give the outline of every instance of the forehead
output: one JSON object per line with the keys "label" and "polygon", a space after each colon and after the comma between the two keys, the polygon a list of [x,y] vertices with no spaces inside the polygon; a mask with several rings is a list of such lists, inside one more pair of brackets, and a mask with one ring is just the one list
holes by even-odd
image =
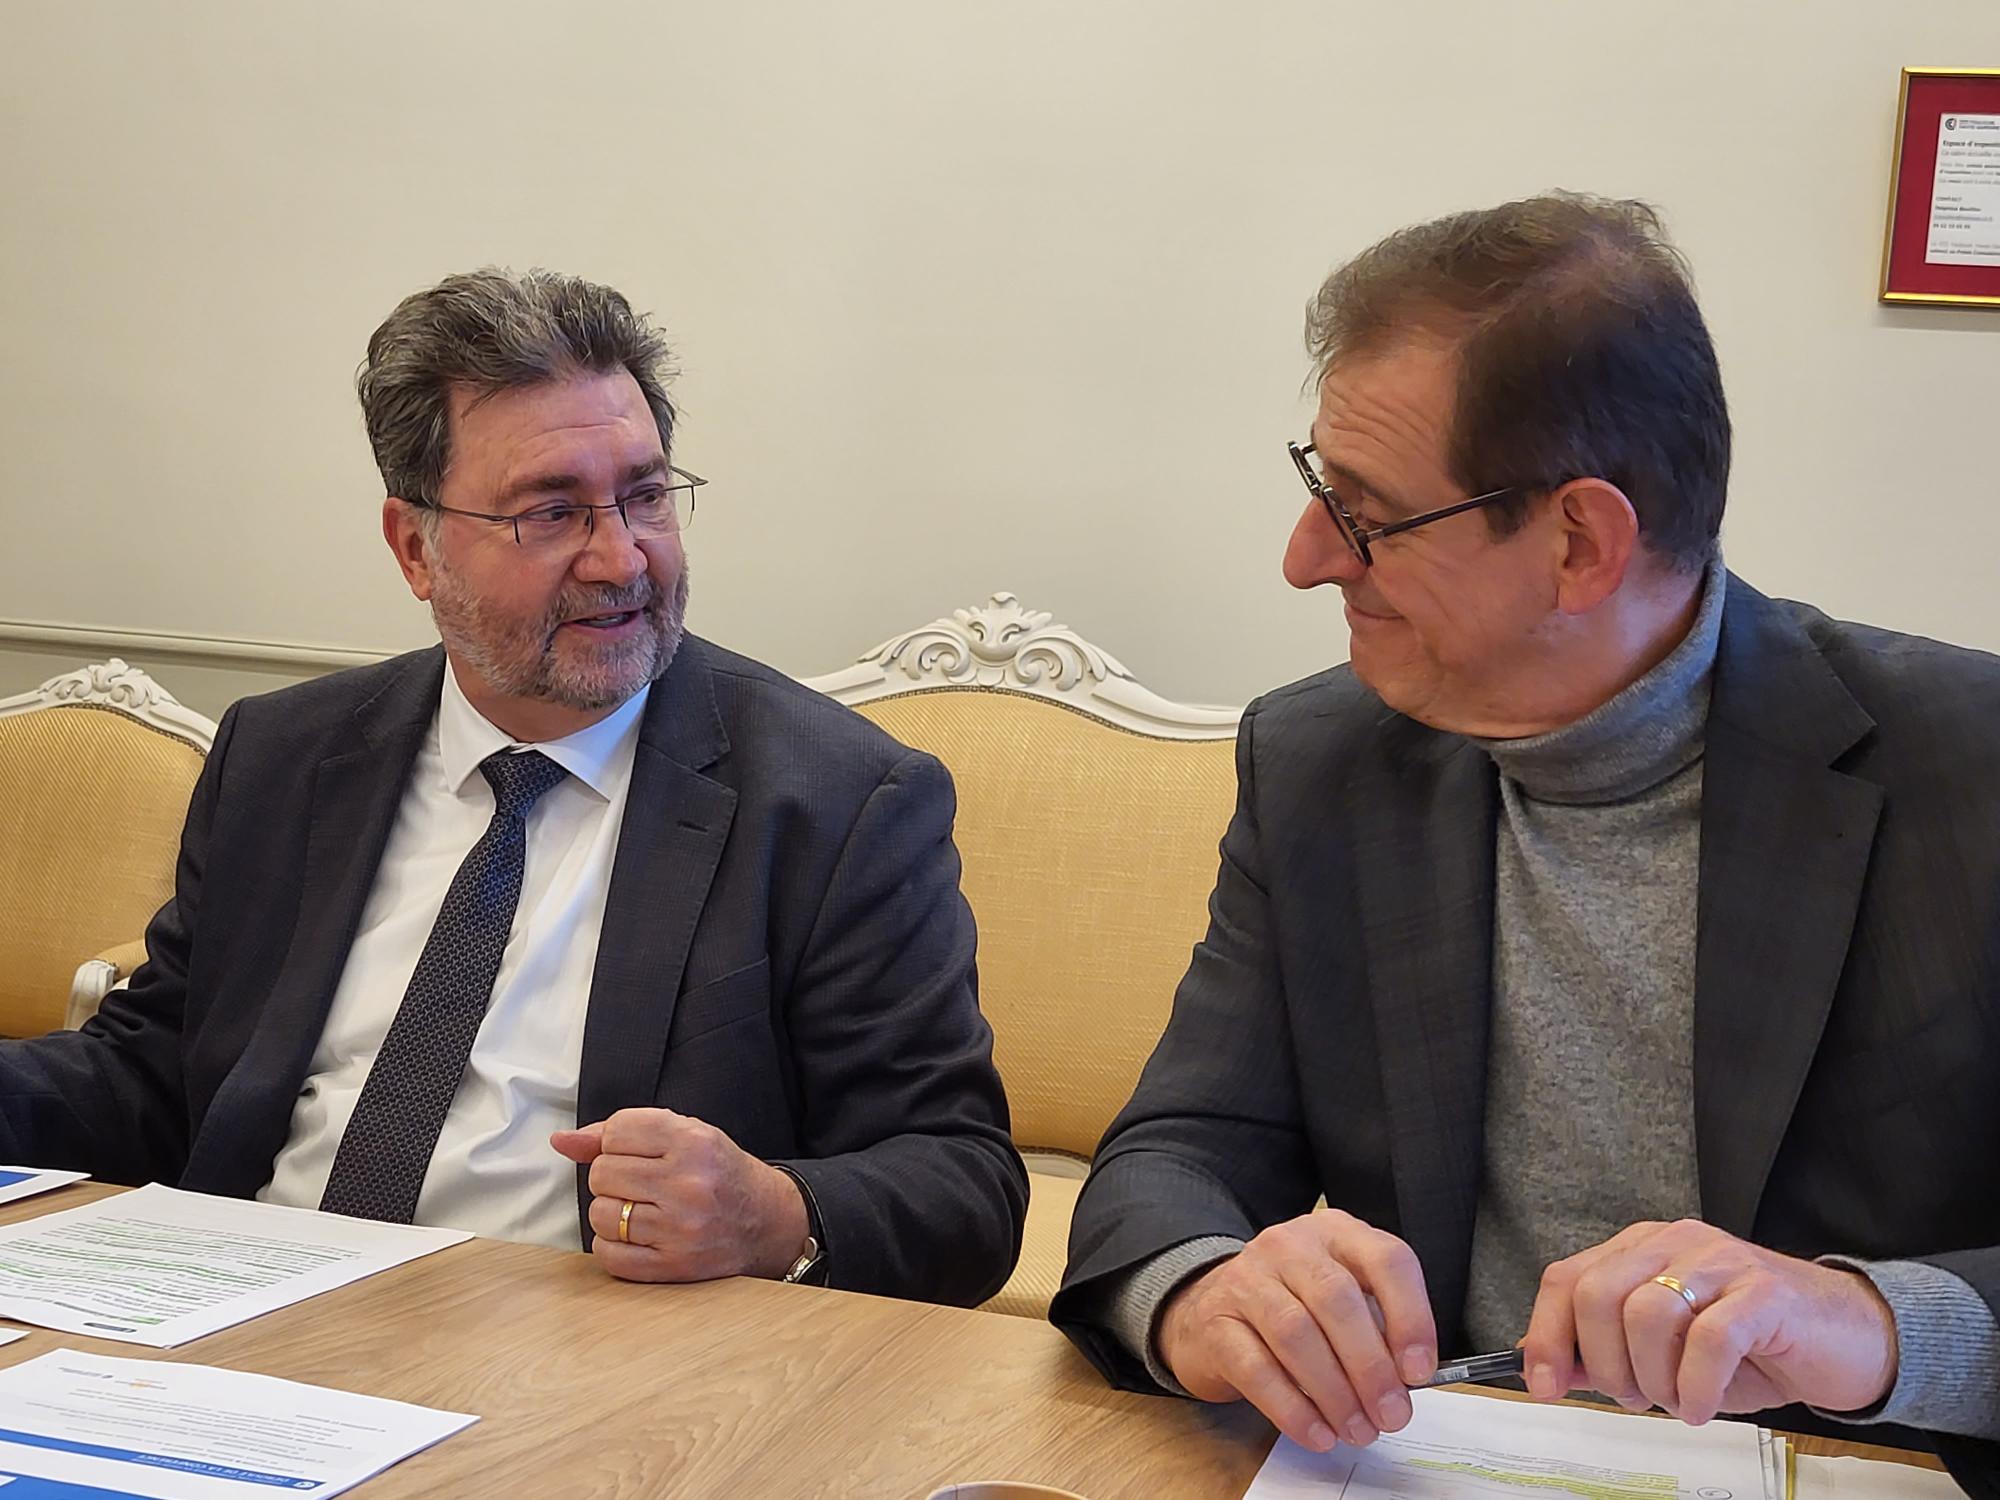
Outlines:
{"label": "forehead", "polygon": [[1346,357],[1331,367],[1321,381],[1312,436],[1336,444],[1350,436],[1423,438],[1442,431],[1449,421],[1456,394],[1458,359],[1455,346],[1441,340],[1418,336],[1387,347]]}
{"label": "forehead", "polygon": [[638,383],[623,369],[606,374],[588,373],[485,395],[462,386],[451,389],[448,408],[452,470],[500,474],[561,459],[566,465],[599,461],[613,466],[662,455],[657,425]]}

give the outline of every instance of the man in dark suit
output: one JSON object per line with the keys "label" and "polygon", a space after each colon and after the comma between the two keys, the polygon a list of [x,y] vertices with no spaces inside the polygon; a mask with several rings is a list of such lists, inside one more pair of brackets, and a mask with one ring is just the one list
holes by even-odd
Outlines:
{"label": "man in dark suit", "polygon": [[1017,1256],[1027,1189],[975,993],[973,922],[958,889],[951,783],[940,765],[782,675],[685,634],[684,530],[699,479],[672,467],[664,343],[617,292],[570,277],[461,275],[406,300],[373,336],[357,386],[386,488],[383,531],[414,593],[431,604],[444,646],[241,702],[226,713],[189,811],[174,896],[148,929],[148,962],[82,1031],[0,1044],[0,1156],[225,1194],[590,1249],[613,1275],[650,1281],[752,1274],[971,1304],[1000,1287]]}
{"label": "man in dark suit", "polygon": [[1719,368],[1682,266],[1644,206],[1555,195],[1403,230],[1332,275],[1310,311],[1321,398],[1309,446],[1292,451],[1311,494],[1285,558],[1289,582],[1342,590],[1352,662],[1261,698],[1241,720],[1238,809],[1224,840],[1210,923],[1135,1096],[1109,1130],[1074,1216],[1070,1267],[1051,1316],[1119,1384],[1253,1402],[1297,1440],[1319,1449],[1400,1428],[1440,1355],[1522,1344],[1529,1389],[1547,1399],[1582,1388],[1695,1421],[1758,1410],[1781,1426],[1888,1423],[1848,1434],[1939,1446],[1961,1465],[1991,1464],[2000,1432],[2000,970],[2000,661],[1771,601],[1723,570],[1716,551],[1730,451]]}

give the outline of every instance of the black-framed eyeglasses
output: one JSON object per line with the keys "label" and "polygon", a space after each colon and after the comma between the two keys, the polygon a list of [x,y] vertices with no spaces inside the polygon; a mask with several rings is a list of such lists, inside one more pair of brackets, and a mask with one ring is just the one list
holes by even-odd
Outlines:
{"label": "black-framed eyeglasses", "polygon": [[612,502],[596,503],[563,500],[536,506],[515,514],[486,513],[424,501],[425,509],[511,526],[517,545],[547,551],[583,546],[594,532],[596,512],[616,510],[635,540],[657,539],[684,531],[691,525],[695,508],[694,491],[708,483],[707,479],[670,464],[667,470],[676,483],[654,483]]}
{"label": "black-framed eyeglasses", "polygon": [[1371,542],[1398,534],[1456,515],[1479,508],[1521,492],[1517,487],[1507,487],[1487,492],[1450,505],[1380,526],[1365,527],[1326,486],[1308,459],[1316,453],[1310,442],[1302,446],[1288,441],[1287,449],[1307,488],[1327,511],[1343,539],[1365,567],[1372,566]]}

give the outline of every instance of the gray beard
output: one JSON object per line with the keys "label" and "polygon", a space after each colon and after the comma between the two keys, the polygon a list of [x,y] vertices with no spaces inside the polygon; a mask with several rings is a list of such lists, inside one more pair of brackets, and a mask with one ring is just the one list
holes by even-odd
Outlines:
{"label": "gray beard", "polygon": [[[456,574],[439,566],[430,603],[434,622],[445,645],[494,691],[508,697],[535,700],[587,711],[615,707],[666,673],[684,640],[690,577],[684,560],[671,597],[664,597],[649,575],[628,590],[606,586],[565,588],[544,617],[525,623],[495,621],[482,599],[460,590]],[[566,618],[638,609],[649,628],[639,639],[621,645],[613,655],[567,661],[554,650],[554,632]]]}

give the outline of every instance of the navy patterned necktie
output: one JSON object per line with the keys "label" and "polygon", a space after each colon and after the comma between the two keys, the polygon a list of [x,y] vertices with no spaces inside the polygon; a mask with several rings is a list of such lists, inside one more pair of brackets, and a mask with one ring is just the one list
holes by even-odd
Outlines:
{"label": "navy patterned necktie", "polygon": [[320,1206],[325,1211],[390,1222],[411,1223],[433,1150],[489,1002],[519,899],[525,864],[526,817],[536,801],[568,775],[561,766],[536,751],[491,754],[479,767],[495,793],[495,811],[487,829],[459,866],[339,1145]]}

